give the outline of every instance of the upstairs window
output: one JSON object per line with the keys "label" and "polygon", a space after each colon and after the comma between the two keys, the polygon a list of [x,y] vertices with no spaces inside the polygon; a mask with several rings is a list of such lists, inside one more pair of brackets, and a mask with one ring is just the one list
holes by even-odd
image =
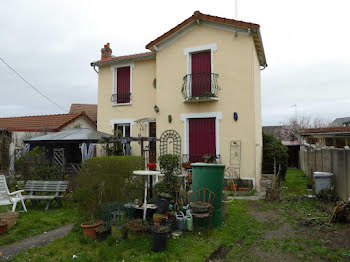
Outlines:
{"label": "upstairs window", "polygon": [[128,66],[126,67],[121,67],[116,69],[117,80],[116,95],[116,100],[117,104],[128,103],[130,103],[131,92],[130,91],[130,67]]}

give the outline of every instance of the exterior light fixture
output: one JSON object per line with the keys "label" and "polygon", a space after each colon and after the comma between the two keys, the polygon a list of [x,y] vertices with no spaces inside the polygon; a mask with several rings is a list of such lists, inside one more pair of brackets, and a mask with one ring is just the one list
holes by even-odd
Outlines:
{"label": "exterior light fixture", "polygon": [[238,116],[237,112],[234,112],[233,115],[234,120],[237,121],[238,120]]}
{"label": "exterior light fixture", "polygon": [[159,112],[159,108],[156,104],[154,107],[154,110],[157,114]]}

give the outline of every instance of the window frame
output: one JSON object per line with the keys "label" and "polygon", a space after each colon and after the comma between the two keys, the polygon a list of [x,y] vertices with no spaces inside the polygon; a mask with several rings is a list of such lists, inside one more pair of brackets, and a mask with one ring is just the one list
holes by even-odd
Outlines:
{"label": "window frame", "polygon": [[134,63],[123,63],[125,64],[120,64],[111,66],[111,70],[113,75],[112,88],[112,95],[117,95],[117,72],[118,68],[126,67],[130,67],[130,102],[128,103],[118,103],[117,101],[113,102],[112,100],[112,106],[119,106],[128,105],[132,105],[132,79],[133,73]]}

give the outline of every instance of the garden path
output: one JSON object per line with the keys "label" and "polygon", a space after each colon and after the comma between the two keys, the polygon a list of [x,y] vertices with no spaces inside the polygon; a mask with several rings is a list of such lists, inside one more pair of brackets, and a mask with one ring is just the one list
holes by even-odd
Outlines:
{"label": "garden path", "polygon": [[27,238],[9,245],[1,246],[0,247],[0,252],[2,252],[2,257],[0,257],[0,260],[3,261],[8,260],[12,258],[20,253],[24,252],[29,249],[35,247],[37,247],[45,245],[65,235],[70,232],[74,224],[70,224],[63,226],[47,232]]}

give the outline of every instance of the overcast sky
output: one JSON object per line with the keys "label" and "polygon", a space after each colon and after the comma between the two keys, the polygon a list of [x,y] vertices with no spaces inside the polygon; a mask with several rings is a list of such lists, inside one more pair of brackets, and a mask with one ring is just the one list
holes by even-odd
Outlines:
{"label": "overcast sky", "polygon": [[[101,46],[110,41],[113,55],[123,55],[145,51],[145,45],[193,14],[196,9],[204,13],[231,18],[235,18],[234,0],[224,1],[189,0],[183,1],[88,1],[2,0],[0,12],[0,56],[36,87],[68,111],[71,103],[97,103],[97,75],[90,66],[90,62],[99,59]],[[268,66],[261,74],[262,94],[262,116],[264,126],[279,124],[295,112],[295,107],[290,107],[296,104],[298,113],[309,114],[323,118],[332,119],[336,117],[350,116],[350,14],[350,1],[296,0],[292,1],[282,0],[239,0],[238,19],[260,24]],[[40,96],[12,72],[0,60],[0,117],[39,114],[64,113],[63,111]]]}

